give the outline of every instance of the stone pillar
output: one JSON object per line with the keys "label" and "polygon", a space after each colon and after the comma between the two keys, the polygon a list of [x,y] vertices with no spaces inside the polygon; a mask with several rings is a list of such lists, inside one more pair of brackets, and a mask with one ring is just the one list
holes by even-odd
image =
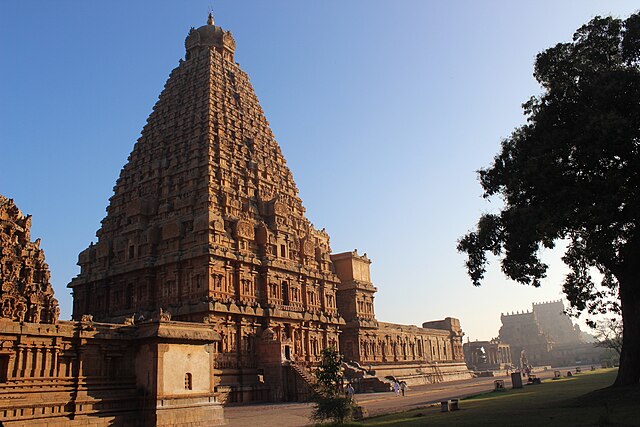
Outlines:
{"label": "stone pillar", "polygon": [[328,343],[328,336],[327,329],[325,328],[323,329],[322,330],[322,348],[326,348],[329,346]]}
{"label": "stone pillar", "polygon": [[42,346],[42,369],[39,373],[39,376],[44,377],[48,377],[50,372],[49,371],[50,359],[48,354],[49,350],[46,346]]}
{"label": "stone pillar", "polygon": [[55,377],[54,378],[58,376],[59,368],[58,361],[59,363],[59,354],[60,350],[58,346],[56,346],[52,348],[52,356],[51,377]]}
{"label": "stone pillar", "polygon": [[297,343],[298,335],[298,330],[297,325],[291,325],[291,335],[290,339],[291,339],[292,357],[293,361],[299,357],[298,341]]}
{"label": "stone pillar", "polygon": [[14,378],[16,370],[17,356],[17,352],[13,353],[12,352],[9,356],[7,379],[10,380]]}
{"label": "stone pillar", "polygon": [[26,349],[27,351],[27,355],[26,359],[27,365],[25,369],[26,376],[33,377],[36,375],[37,353],[37,349],[34,344]]}
{"label": "stone pillar", "polygon": [[16,346],[16,354],[13,367],[13,378],[18,378],[24,375],[22,364],[23,366],[24,350],[23,352],[24,346],[20,344]]}
{"label": "stone pillar", "polygon": [[305,360],[310,361],[311,361],[311,357],[312,353],[311,351],[310,334],[309,328],[304,328],[304,335],[305,355]]}

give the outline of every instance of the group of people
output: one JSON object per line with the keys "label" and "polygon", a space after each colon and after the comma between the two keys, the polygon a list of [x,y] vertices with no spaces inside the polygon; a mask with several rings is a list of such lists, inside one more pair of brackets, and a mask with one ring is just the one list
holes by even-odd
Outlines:
{"label": "group of people", "polygon": [[396,397],[400,395],[405,396],[405,393],[408,387],[407,388],[406,382],[402,381],[398,381],[396,379],[393,383],[393,387],[395,394]]}

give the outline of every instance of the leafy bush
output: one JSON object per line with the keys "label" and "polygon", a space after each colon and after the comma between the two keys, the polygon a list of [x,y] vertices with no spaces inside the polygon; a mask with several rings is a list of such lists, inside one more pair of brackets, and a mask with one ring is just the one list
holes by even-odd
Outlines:
{"label": "leafy bush", "polygon": [[312,414],[312,419],[316,421],[323,422],[329,420],[337,424],[341,424],[352,417],[355,407],[352,399],[344,395],[342,388],[344,377],[344,373],[342,367],[342,357],[334,348],[326,348],[322,350],[322,358],[321,363],[315,374],[318,380],[316,393],[313,399],[315,403],[315,407]]}

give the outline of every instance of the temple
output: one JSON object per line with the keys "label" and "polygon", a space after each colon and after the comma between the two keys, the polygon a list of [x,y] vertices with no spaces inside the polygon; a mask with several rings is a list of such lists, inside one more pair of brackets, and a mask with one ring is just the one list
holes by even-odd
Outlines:
{"label": "temple", "polygon": [[[350,376],[377,389],[386,389],[389,375],[415,384],[471,377],[462,354],[462,331],[458,320],[450,317],[418,326],[377,322],[374,309],[375,288],[370,277],[370,258],[355,251],[332,254],[328,232],[315,227],[307,218],[295,182],[246,73],[234,61],[235,41],[231,33],[215,25],[211,15],[206,25],[190,31],[185,41],[186,55],[172,72],[119,177],[95,242],[79,254],[80,273],[67,285],[73,292],[73,322],[58,322],[58,311],[36,243],[28,245],[36,260],[27,268],[17,269],[15,262],[2,258],[2,289],[3,315],[15,325],[43,322],[60,325],[71,340],[78,331],[89,331],[85,338],[96,374],[116,381],[153,382],[160,369],[157,365],[145,381],[140,369],[126,370],[143,363],[142,353],[153,359],[161,346],[186,345],[203,358],[202,347],[211,358],[212,372],[199,372],[212,382],[201,385],[198,399],[208,399],[205,408],[214,408],[217,402],[233,402],[299,400],[308,396],[313,386],[312,371],[325,347],[335,347],[345,355]],[[72,378],[83,378],[77,357],[74,362],[59,357],[48,364],[46,374],[54,378],[64,368]],[[21,377],[29,363],[11,355],[6,363],[6,376],[11,382]],[[9,287],[15,274],[36,278],[37,285],[17,296]],[[187,391],[195,375],[183,360],[188,351],[172,355]],[[120,340],[112,346],[99,344],[91,333]],[[139,341],[157,343],[152,349],[131,353]],[[14,233],[3,239],[3,250],[23,238]],[[151,394],[159,399],[164,393],[156,387]]]}
{"label": "temple", "polygon": [[129,316],[144,317],[160,309],[169,311],[175,320],[207,323],[222,336],[216,357],[220,390],[230,390],[232,402],[266,398],[263,391],[275,385],[259,383],[264,364],[257,349],[262,332],[268,329],[283,346],[283,359],[307,367],[317,363],[322,347],[339,347],[348,359],[361,364],[381,364],[445,362],[458,363],[454,371],[463,371],[461,332],[458,321],[412,329],[377,324],[373,303],[375,290],[369,275],[369,259],[354,252],[331,254],[329,235],[309,222],[295,183],[246,73],[233,61],[236,44],[231,33],[214,24],[211,17],[206,25],[190,31],[185,42],[185,59],[173,70],[117,182],[95,243],[79,255],[80,274],[69,284],[74,296],[73,318],[88,314],[101,321],[118,322]]}
{"label": "temple", "polygon": [[501,341],[510,345],[511,351],[511,358],[516,366],[522,366],[524,357],[529,364],[536,366],[546,365],[555,367],[576,364],[583,364],[600,363],[609,357],[605,348],[594,347],[595,338],[581,331],[579,325],[574,325],[570,317],[566,314],[564,305],[561,300],[531,304],[533,309],[515,313],[505,313],[501,314],[502,325],[499,331],[499,336]]}

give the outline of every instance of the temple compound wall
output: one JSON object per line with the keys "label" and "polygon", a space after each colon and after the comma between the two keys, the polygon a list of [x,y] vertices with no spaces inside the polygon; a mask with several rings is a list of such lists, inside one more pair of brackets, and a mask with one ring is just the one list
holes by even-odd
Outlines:
{"label": "temple compound wall", "polygon": [[60,321],[55,324],[40,324],[0,321],[0,418],[6,426],[196,426],[220,425],[224,422],[222,409],[214,392],[212,369],[214,352],[213,345],[219,337],[203,325],[185,325],[179,322],[148,321],[137,325],[97,324],[88,319],[76,322]]}
{"label": "temple compound wall", "polygon": [[144,321],[135,322],[131,317],[121,324],[94,323],[91,315],[85,315],[76,321],[58,321],[59,308],[49,281],[49,272],[38,242],[30,242],[30,217],[23,215],[11,200],[0,195],[0,232],[1,250],[0,299],[2,306],[0,321],[0,419],[4,426],[42,427],[47,426],[208,426],[224,424],[223,411],[214,389],[213,367],[219,335],[206,325],[171,321],[166,312]]}

